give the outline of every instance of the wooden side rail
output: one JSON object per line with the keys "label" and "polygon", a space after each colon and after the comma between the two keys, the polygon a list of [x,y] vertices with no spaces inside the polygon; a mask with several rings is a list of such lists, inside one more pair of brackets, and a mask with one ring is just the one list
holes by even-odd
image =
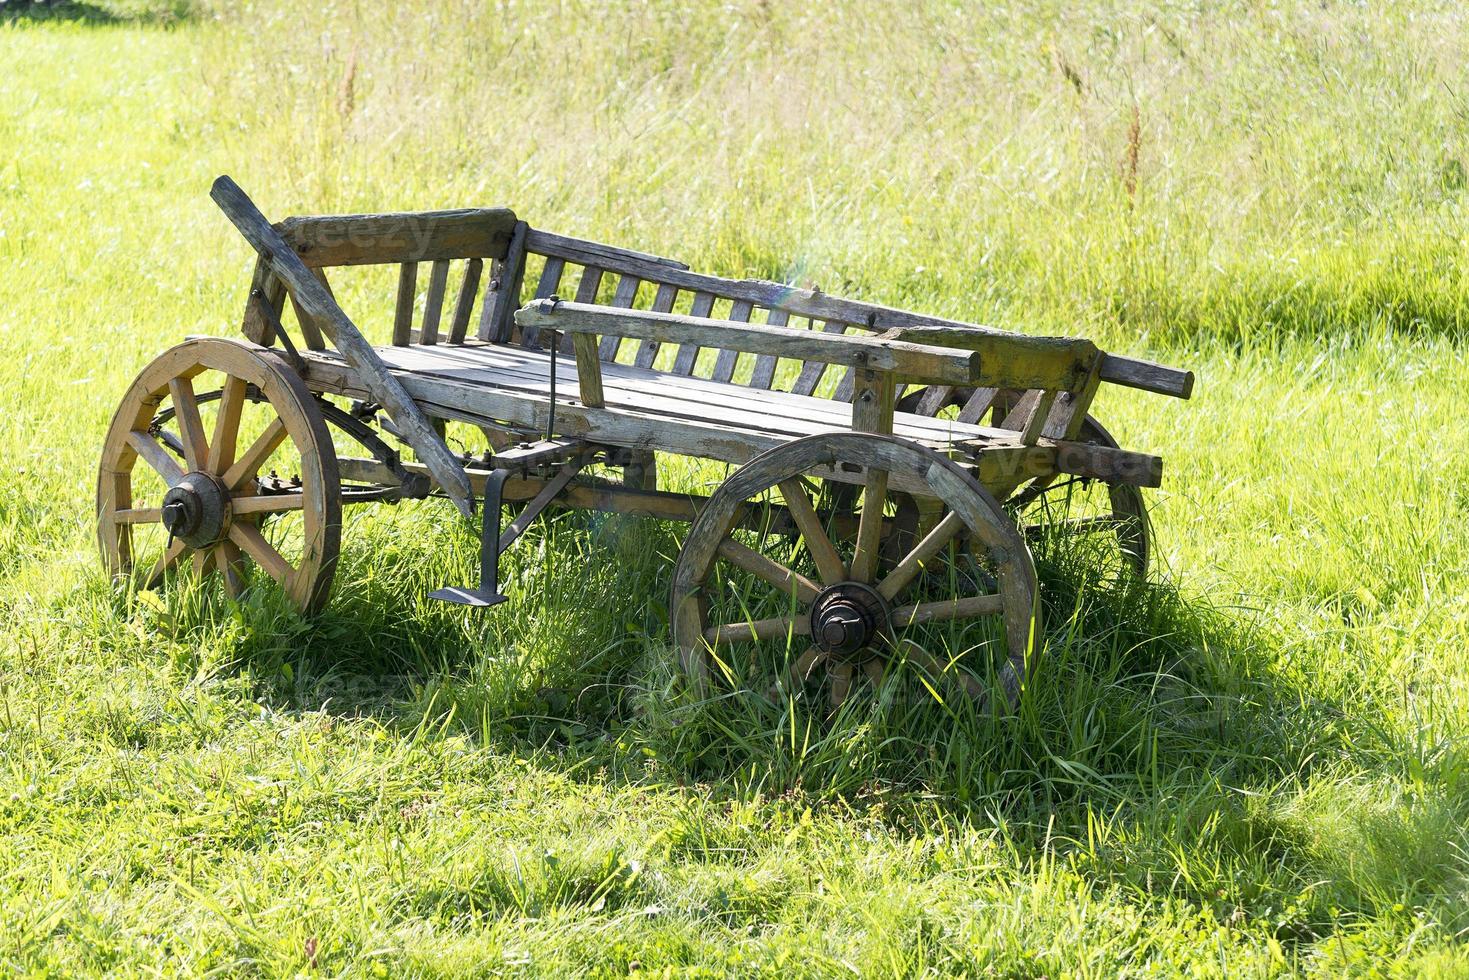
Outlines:
{"label": "wooden side rail", "polygon": [[327,327],[340,352],[364,386],[388,414],[436,480],[466,516],[473,515],[474,506],[471,486],[462,468],[426,416],[353,323],[341,309],[327,289],[242,190],[227,176],[220,176],[212,186],[211,197],[260,256],[265,266],[283,285],[311,321]]}
{"label": "wooden side rail", "polygon": [[[1011,387],[1075,390],[1087,382],[1098,351],[1089,340],[1073,338],[1040,338],[833,296],[816,290],[760,280],[734,280],[690,271],[679,263],[531,228],[525,238],[528,252],[554,257],[549,287],[537,289],[537,298],[551,295],[564,263],[576,263],[597,271],[598,281],[605,271],[695,294],[694,316],[700,316],[699,299],[705,298],[704,310],[714,298],[731,301],[729,320],[738,321],[748,317],[753,306],[826,323],[826,332],[841,334],[849,326],[876,333],[895,331],[897,339],[959,347],[980,353],[985,361],[996,366],[996,375],[1009,371],[1003,383]],[[674,373],[687,374],[697,348],[688,345],[688,364],[675,366]],[[934,339],[905,333],[927,330]],[[836,396],[845,400],[851,393],[843,389]],[[578,301],[591,302],[589,295],[578,295]],[[964,342],[949,344],[939,336]],[[726,371],[733,360],[726,358]]]}
{"label": "wooden side rail", "polygon": [[889,372],[901,380],[916,383],[969,385],[983,382],[985,369],[982,354],[871,336],[798,331],[766,324],[707,319],[677,314],[614,308],[544,299],[532,301],[514,316],[520,327],[605,337],[610,336],[663,342],[692,343],[700,347],[769,355]]}

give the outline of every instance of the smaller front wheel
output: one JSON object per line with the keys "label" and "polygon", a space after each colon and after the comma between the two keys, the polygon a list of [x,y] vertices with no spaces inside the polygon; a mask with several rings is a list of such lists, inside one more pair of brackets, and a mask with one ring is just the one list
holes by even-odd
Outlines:
{"label": "smaller front wheel", "polygon": [[[970,696],[983,700],[993,680],[1012,706],[1033,664],[1038,635],[1035,570],[1023,536],[994,499],[963,467],[928,449],[899,438],[862,433],[832,433],[803,438],[764,453],[741,468],[719,487],[690,529],[675,570],[672,594],[673,639],[688,676],[700,688],[713,676],[733,686],[778,693],[823,675],[830,709],[840,708],[859,673],[879,682],[890,665],[903,661],[918,665],[939,685],[951,680]],[[893,511],[890,489],[920,496],[941,505],[930,528],[917,541]],[[862,492],[854,507],[821,511],[814,502],[845,496],[812,491],[831,482],[859,483]],[[893,535],[907,534],[902,557],[881,561],[885,545]]]}
{"label": "smaller front wheel", "polygon": [[247,586],[250,561],[276,583],[299,611],[315,612],[327,601],[338,555],[341,518],[340,483],[331,438],[306,384],[278,355],[262,347],[226,339],[200,338],[175,346],[148,365],[126,392],[110,426],[103,449],[97,488],[98,536],[104,563],[113,576],[144,588],[155,588],[173,567],[188,562],[201,577],[218,573],[230,597],[238,597]]}

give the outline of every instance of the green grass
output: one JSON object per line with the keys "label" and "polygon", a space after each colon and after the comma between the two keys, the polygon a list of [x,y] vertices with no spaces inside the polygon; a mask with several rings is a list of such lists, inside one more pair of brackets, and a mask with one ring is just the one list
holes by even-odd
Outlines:
{"label": "green grass", "polygon": [[[286,4],[263,0],[240,10],[139,3],[0,13],[0,812],[0,970],[11,973],[438,975],[472,973],[763,975],[1469,974],[1469,667],[1469,430],[1465,426],[1469,18],[1455,5],[1031,4],[977,12],[942,3],[624,5]],[[1085,569],[1049,566],[1046,666],[1017,717],[999,719],[859,693],[832,729],[742,698],[698,703],[678,691],[663,609],[678,528],[569,514],[533,532],[508,565],[512,602],[482,619],[426,602],[425,591],[468,573],[475,538],[442,503],[352,514],[333,607],[304,622],[259,595],[236,607],[186,584],[142,597],[117,595],[101,576],[92,541],[92,484],[102,431],[126,384],[151,356],[189,334],[235,332],[251,257],[206,196],[219,172],[230,172],[271,214],[509,204],[535,225],[660,252],[724,274],[775,277],[1017,329],[1088,334],[1106,347],[1194,367],[1201,380],[1193,402],[1114,392],[1097,409],[1125,445],[1166,457],[1165,488],[1152,494],[1160,560],[1154,588],[1121,596],[1082,587]]]}

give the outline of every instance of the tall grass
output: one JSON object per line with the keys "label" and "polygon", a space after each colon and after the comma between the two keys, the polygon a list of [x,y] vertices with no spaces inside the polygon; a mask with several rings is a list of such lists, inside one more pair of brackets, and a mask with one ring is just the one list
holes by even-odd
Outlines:
{"label": "tall grass", "polygon": [[[1465,15],[1457,5],[1027,4],[974,10],[960,4],[325,4],[149,5],[0,14],[0,559],[0,961],[9,972],[458,974],[466,972],[763,974],[1465,973],[1469,723],[1464,309]],[[1199,371],[1193,402],[1109,393],[1097,411],[1125,445],[1165,455],[1165,488],[1152,496],[1160,565],[1149,589],[1117,592],[1087,582],[1088,568],[1046,559],[1047,665],[1016,717],[860,689],[832,726],[801,705],[690,696],[678,686],[663,606],[680,527],[567,514],[535,529],[505,564],[512,601],[480,619],[425,601],[426,591],[470,573],[475,536],[444,506],[408,504],[353,513],[332,609],[305,622],[262,594],[235,606],[192,584],[123,597],[101,580],[91,541],[91,484],[101,432],[127,381],[150,356],[188,334],[235,331],[250,257],[204,195],[215,174],[232,173],[270,214],[507,203],[535,225],[655,251],[725,274],[777,277],[1020,330],[1077,333]],[[720,474],[669,464],[667,479],[690,486]]]}

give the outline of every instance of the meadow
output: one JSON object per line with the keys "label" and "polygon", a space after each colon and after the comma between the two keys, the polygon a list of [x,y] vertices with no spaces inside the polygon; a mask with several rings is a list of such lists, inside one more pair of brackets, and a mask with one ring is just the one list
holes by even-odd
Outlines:
{"label": "meadow", "polygon": [[[0,5],[0,921],[0,972],[23,975],[1160,976],[1469,976],[1469,428],[1463,424],[1469,348],[1469,15],[1458,3],[1028,2],[1009,5],[723,2],[208,2]],[[219,173],[230,173],[270,215],[508,205],[534,225],[676,257],[709,272],[820,283],[831,291],[1027,332],[1085,334],[1107,348],[1193,368],[1200,380],[1192,401],[1109,393],[1095,409],[1124,445],[1165,457],[1164,488],[1150,493],[1158,556],[1151,588],[1120,595],[1086,585],[1084,568],[1049,567],[1045,665],[1015,716],[944,713],[865,694],[831,726],[795,727],[773,707],[687,696],[667,644],[666,597],[678,527],[565,514],[538,528],[508,564],[512,602],[482,618],[427,601],[427,590],[464,577],[474,559],[474,529],[435,502],[350,512],[333,606],[312,620],[254,594],[238,605],[191,583],[128,596],[103,576],[94,543],[93,484],[102,434],[123,388],[152,356],[190,334],[236,334],[253,258],[206,194]]]}

